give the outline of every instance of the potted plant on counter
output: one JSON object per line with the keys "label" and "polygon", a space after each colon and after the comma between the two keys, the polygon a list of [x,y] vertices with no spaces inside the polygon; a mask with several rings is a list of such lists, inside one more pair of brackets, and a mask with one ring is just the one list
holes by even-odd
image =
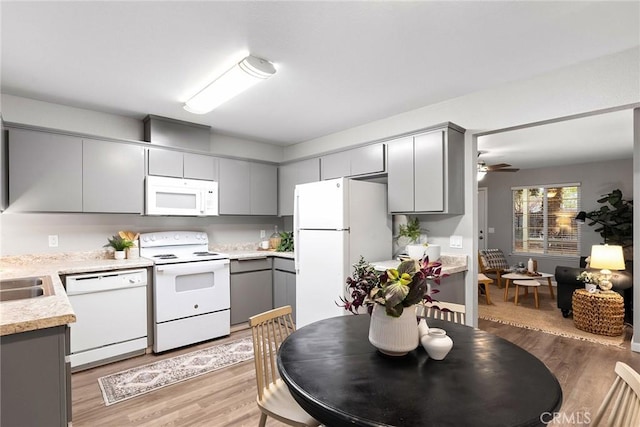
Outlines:
{"label": "potted plant on counter", "polygon": [[400,224],[397,239],[404,238],[409,242],[405,247],[406,252],[410,258],[421,259],[425,252],[426,247],[420,241],[422,230],[420,226],[420,220],[415,216],[414,218],[408,218],[407,224]]}
{"label": "potted plant on counter", "polygon": [[106,247],[110,247],[114,249],[114,259],[120,260],[125,258],[125,250],[133,246],[133,241],[123,238],[119,235],[115,235],[111,237],[113,238],[108,238],[108,243],[103,246]]}

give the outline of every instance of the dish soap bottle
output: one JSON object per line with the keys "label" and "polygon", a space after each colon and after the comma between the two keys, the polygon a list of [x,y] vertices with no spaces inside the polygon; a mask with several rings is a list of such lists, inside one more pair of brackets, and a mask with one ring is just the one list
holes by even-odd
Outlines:
{"label": "dish soap bottle", "polygon": [[269,241],[269,247],[274,250],[277,249],[281,242],[281,237],[278,231],[278,227],[277,224],[274,228],[274,233],[270,236]]}

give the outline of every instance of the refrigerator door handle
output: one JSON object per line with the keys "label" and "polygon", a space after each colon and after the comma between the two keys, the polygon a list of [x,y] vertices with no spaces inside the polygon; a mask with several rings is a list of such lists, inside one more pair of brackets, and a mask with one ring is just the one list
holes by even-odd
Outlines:
{"label": "refrigerator door handle", "polygon": [[293,226],[294,234],[293,232],[294,244],[294,267],[296,274],[299,274],[299,255],[300,249],[299,242],[300,244],[299,237],[299,197],[298,190],[296,187],[294,190],[294,221]]}

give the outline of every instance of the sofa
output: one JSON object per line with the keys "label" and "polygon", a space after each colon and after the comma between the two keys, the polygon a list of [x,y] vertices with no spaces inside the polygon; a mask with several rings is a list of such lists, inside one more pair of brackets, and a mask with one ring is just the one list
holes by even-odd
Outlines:
{"label": "sofa", "polygon": [[[555,280],[557,283],[557,306],[561,311],[564,318],[568,317],[572,312],[572,296],[575,289],[584,289],[584,283],[576,278],[583,271],[588,271],[599,272],[599,269],[586,269],[585,257],[581,257],[580,262],[580,267],[557,266],[555,270]],[[632,261],[626,261],[627,269],[623,271],[614,271],[611,280],[613,286],[612,290],[617,292],[624,297],[625,311],[625,320],[628,324],[633,322],[633,288]]]}

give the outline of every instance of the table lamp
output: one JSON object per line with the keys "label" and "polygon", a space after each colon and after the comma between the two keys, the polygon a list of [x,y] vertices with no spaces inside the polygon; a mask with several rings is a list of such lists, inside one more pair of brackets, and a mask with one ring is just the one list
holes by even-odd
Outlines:
{"label": "table lamp", "polygon": [[612,283],[610,282],[611,270],[624,270],[625,268],[622,246],[616,245],[603,245],[593,245],[591,250],[590,261],[590,268],[601,269],[600,273],[604,276],[599,280],[599,287],[605,291],[612,289]]}

